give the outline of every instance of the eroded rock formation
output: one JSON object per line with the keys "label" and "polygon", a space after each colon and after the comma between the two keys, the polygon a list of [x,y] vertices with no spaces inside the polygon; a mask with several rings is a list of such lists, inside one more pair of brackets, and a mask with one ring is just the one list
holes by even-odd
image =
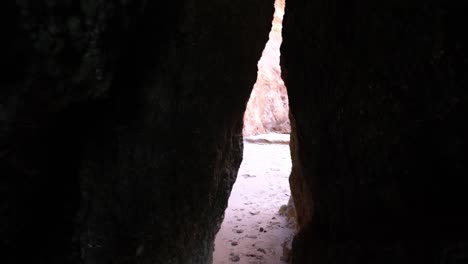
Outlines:
{"label": "eroded rock formation", "polygon": [[281,70],[279,62],[280,56],[280,47],[282,40],[281,31],[285,5],[285,0],[275,0],[275,11],[269,38],[258,64],[257,80],[251,93],[244,116],[244,125],[243,132],[244,136],[249,136],[268,133],[290,133],[289,111],[287,91],[281,76]]}
{"label": "eroded rock formation", "polygon": [[[0,263],[210,263],[214,234],[218,229],[242,156],[242,118],[256,75],[256,66],[268,37],[273,14],[273,1],[193,0],[169,1],[111,0],[83,1],[19,0],[2,2],[2,75],[0,83]],[[465,6],[429,1],[414,3],[399,1],[323,1],[289,0],[286,7],[282,51],[282,74],[287,85],[291,112],[293,169],[291,183],[300,229],[293,245],[293,263],[464,263],[468,259],[466,191],[468,187],[467,134],[468,41],[462,27],[467,23]]]}
{"label": "eroded rock formation", "polygon": [[357,2],[292,0],[287,2],[283,28],[282,64],[284,80],[288,89],[292,119],[292,148],[293,170],[290,181],[301,228],[293,246],[295,263],[461,263],[468,258],[467,223],[468,154],[466,155],[468,130],[464,120],[468,114],[467,37],[458,31],[459,26],[466,23],[466,9],[460,6],[435,4],[440,1],[427,1],[423,3],[361,1]]}
{"label": "eroded rock formation", "polygon": [[0,263],[209,263],[214,237],[220,225],[229,194],[242,158],[242,115],[256,76],[256,66],[268,37],[273,13],[273,0],[248,1],[57,1],[27,0],[6,2],[1,7],[6,45],[2,50],[2,61],[7,67],[1,80],[0,115],[1,120],[0,181],[1,191],[0,246],[3,252]]}

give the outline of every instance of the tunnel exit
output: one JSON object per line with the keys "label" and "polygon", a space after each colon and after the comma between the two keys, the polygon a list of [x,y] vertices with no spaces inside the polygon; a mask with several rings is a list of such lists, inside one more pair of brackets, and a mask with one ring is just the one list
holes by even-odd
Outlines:
{"label": "tunnel exit", "polygon": [[285,0],[276,0],[274,17],[268,41],[258,64],[257,80],[253,88],[244,116],[244,126],[243,130],[244,142],[243,160],[230,196],[223,223],[216,237],[213,258],[213,264],[232,263],[287,263],[295,228],[295,214],[289,186],[289,177],[291,170],[291,158],[289,145],[290,123],[287,90],[281,77],[280,58],[280,53],[282,22],[285,4]]}

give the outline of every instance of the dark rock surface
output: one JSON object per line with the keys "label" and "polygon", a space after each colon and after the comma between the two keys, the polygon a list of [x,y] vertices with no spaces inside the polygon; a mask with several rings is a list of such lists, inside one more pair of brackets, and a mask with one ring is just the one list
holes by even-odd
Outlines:
{"label": "dark rock surface", "polygon": [[1,12],[5,47],[2,51],[3,74],[0,95],[0,242],[2,263],[209,263],[215,237],[242,157],[242,115],[256,76],[256,65],[267,40],[273,14],[273,0],[247,1],[65,1],[25,0],[3,2]]}
{"label": "dark rock surface", "polygon": [[[228,0],[204,1],[19,0],[2,2],[0,10],[2,34],[0,96],[0,263],[111,263],[210,263],[214,236],[218,229],[242,156],[242,118],[249,95],[256,78],[256,65],[267,40],[273,16],[273,0],[240,1]],[[428,0],[423,2],[381,1],[289,0],[287,4],[283,30],[282,72],[289,94],[292,133],[291,138],[293,165],[291,183],[300,230],[293,246],[292,262],[300,263],[466,263],[468,259],[467,226],[468,150],[466,118],[468,113],[468,39],[464,29],[467,23],[465,6]]]}
{"label": "dark rock surface", "polygon": [[301,230],[293,245],[293,263],[465,263],[468,259],[468,193],[467,126],[465,120],[468,113],[468,78],[467,35],[460,29],[467,23],[465,6],[457,6],[435,1],[413,3],[402,1],[323,1],[287,0],[283,27],[282,66],[283,78],[288,89],[291,109],[293,170],[290,180]]}

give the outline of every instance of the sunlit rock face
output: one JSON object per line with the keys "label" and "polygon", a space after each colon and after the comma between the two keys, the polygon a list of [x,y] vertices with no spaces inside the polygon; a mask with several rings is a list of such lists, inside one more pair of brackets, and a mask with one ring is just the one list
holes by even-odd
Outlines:
{"label": "sunlit rock face", "polygon": [[244,117],[244,125],[243,132],[244,136],[249,136],[267,133],[289,133],[290,131],[288,98],[287,91],[281,76],[281,69],[279,64],[280,52],[280,47],[282,40],[281,31],[285,5],[285,0],[277,0],[275,3],[275,11],[269,38],[258,64],[257,80],[253,88]]}
{"label": "sunlit rock face", "polygon": [[2,251],[0,263],[209,263],[212,255],[214,236],[218,230],[232,185],[242,158],[242,118],[248,98],[256,77],[256,66],[268,37],[273,13],[273,0],[250,1],[64,1],[26,0],[5,2],[1,7],[6,48],[2,49],[2,63],[6,66],[1,79],[0,104],[0,244]]}
{"label": "sunlit rock face", "polygon": [[464,121],[468,113],[468,66],[467,62],[468,38],[458,28],[468,22],[464,7],[452,5],[440,5],[437,0],[418,4],[400,1],[377,2],[373,1],[352,2],[291,0],[287,4],[283,26],[283,42],[281,53],[283,76],[288,90],[291,111],[293,172],[290,180],[301,230],[293,245],[293,263],[462,263],[468,259],[468,212],[467,196],[468,182],[467,127]]}

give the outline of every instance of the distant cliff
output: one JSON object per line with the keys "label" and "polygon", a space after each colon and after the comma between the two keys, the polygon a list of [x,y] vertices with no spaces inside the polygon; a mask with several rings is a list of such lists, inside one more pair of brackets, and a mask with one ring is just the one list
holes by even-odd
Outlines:
{"label": "distant cliff", "polygon": [[284,12],[285,0],[277,0],[275,3],[275,12],[271,30],[268,41],[263,52],[262,57],[258,63],[258,76],[244,115],[244,127],[243,132],[244,136],[248,136],[271,132],[282,133],[290,133],[290,124],[288,116],[289,109],[287,91],[282,79],[281,78],[281,70],[279,65],[280,47],[282,40],[281,32],[282,28],[282,20]]}

